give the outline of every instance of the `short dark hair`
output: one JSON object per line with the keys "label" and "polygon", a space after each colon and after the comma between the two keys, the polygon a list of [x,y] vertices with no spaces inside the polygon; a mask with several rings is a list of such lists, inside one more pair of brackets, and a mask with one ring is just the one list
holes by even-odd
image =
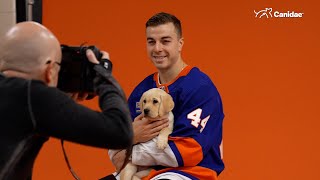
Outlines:
{"label": "short dark hair", "polygon": [[163,12],[161,12],[152,16],[146,23],[146,28],[150,26],[155,26],[162,25],[168,23],[173,23],[174,26],[176,30],[178,37],[182,37],[182,29],[180,20],[178,18],[171,14]]}

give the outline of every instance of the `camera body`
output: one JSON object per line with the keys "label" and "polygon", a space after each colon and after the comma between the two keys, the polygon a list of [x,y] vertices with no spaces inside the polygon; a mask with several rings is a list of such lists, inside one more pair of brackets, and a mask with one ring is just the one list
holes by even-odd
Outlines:
{"label": "camera body", "polygon": [[89,61],[86,55],[86,50],[91,49],[95,55],[98,60],[101,60],[102,55],[100,51],[97,47],[93,46],[75,46],[61,45],[62,55],[61,68],[59,74],[58,84],[57,87],[61,90],[65,92],[72,93],[88,93],[91,98],[95,96],[93,85],[93,80],[96,76],[96,73],[93,68],[94,64]]}

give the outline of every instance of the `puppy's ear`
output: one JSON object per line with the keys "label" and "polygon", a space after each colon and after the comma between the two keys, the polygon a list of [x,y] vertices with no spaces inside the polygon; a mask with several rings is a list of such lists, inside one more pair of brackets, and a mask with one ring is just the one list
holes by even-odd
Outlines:
{"label": "puppy's ear", "polygon": [[145,98],[145,92],[141,97],[139,103],[139,107],[142,114],[144,113],[143,108],[143,101]]}
{"label": "puppy's ear", "polygon": [[163,97],[162,95],[162,103],[163,109],[165,113],[169,113],[174,107],[174,102],[172,97],[170,97],[172,96],[166,93]]}

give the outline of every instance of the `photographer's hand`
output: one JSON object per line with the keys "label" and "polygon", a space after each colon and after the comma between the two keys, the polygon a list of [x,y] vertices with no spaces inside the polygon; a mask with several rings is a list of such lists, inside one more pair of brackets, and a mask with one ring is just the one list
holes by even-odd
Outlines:
{"label": "photographer's hand", "polygon": [[67,93],[73,100],[77,101],[81,101],[85,100],[88,96],[90,94],[83,92],[79,93]]}
{"label": "photographer's hand", "polygon": [[[90,62],[95,64],[99,64],[99,62],[95,56],[92,50],[91,49],[87,49],[86,53],[87,57]],[[110,54],[104,51],[100,51],[102,54],[102,59],[110,59],[109,55]]]}
{"label": "photographer's hand", "polygon": [[[68,94],[73,100],[77,101],[81,101],[85,100],[88,96],[90,94],[83,92],[81,93],[68,93]],[[95,64],[99,64],[99,62],[95,56],[92,50],[90,49],[89,48],[86,52],[87,57],[90,62]],[[102,59],[109,59],[109,54],[107,52],[103,51],[101,51],[102,55]]]}

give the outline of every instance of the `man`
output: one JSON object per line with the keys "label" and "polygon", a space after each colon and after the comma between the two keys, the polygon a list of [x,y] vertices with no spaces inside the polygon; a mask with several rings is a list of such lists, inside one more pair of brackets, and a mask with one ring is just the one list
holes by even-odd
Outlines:
{"label": "man", "polygon": [[[106,68],[100,64],[91,50],[87,50],[87,56],[90,62],[95,64],[94,68],[97,73],[95,80],[95,90],[99,97],[99,101],[102,112],[97,112],[78,104],[66,94],[56,88],[61,59],[61,50],[59,42],[53,34],[45,27],[35,22],[23,22],[15,25],[1,38],[0,45],[0,112],[1,116],[0,137],[0,180],[22,180],[31,179],[34,161],[43,144],[50,137],[54,137],[86,145],[104,148],[126,148],[131,146],[132,142],[132,130],[131,119],[124,95],[120,87],[110,74],[111,70]],[[103,55],[102,60],[108,61],[109,57],[108,53],[102,52]]]}
{"label": "man", "polygon": [[[133,119],[134,137],[134,143],[132,155],[132,163],[141,166],[154,166],[154,170],[144,179],[160,180],[161,179],[188,180],[192,179],[203,180],[217,179],[217,176],[221,173],[224,168],[220,150],[220,146],[222,142],[222,124],[224,116],[222,106],[221,98],[216,88],[208,76],[195,67],[188,66],[182,59],[181,54],[184,42],[180,22],[175,16],[165,13],[158,13],[149,19],[146,24],[147,48],[148,56],[158,71],[144,79],[133,91],[128,100],[131,113]],[[140,109],[136,105],[144,91],[156,87],[161,88],[170,94],[173,98],[175,105],[173,110],[174,118],[174,129],[169,138],[169,147],[163,150],[157,149],[155,141],[149,141],[156,133],[152,135],[147,131],[140,129],[148,129],[149,123],[141,123],[147,120],[142,119]],[[121,153],[111,154],[112,159],[118,170],[121,164]]]}

